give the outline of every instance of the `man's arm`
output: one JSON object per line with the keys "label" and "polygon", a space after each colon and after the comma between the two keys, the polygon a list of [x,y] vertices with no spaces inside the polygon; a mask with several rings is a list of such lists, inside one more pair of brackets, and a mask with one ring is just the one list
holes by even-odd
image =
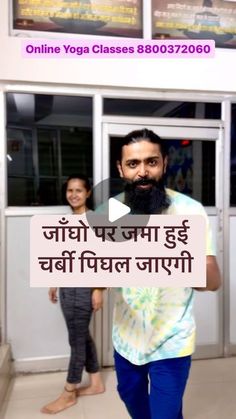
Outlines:
{"label": "man's arm", "polygon": [[221,276],[217,261],[215,256],[209,255],[206,258],[206,270],[207,284],[205,288],[194,288],[195,290],[202,291],[216,291],[221,285]]}

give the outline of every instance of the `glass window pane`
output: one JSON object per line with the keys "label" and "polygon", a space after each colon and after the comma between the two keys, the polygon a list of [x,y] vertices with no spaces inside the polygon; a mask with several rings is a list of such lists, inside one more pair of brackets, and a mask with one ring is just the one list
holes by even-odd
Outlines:
{"label": "glass window pane", "polygon": [[[177,140],[167,140],[168,164],[166,179],[166,186],[177,191],[185,194],[201,202],[206,206],[215,206],[215,142],[211,141],[191,140],[187,139]],[[110,174],[112,178],[112,184],[113,190],[110,192],[114,195],[122,191],[123,185],[116,168],[116,161],[119,154],[119,144],[120,138],[116,137],[111,137],[110,144]]]}
{"label": "glass window pane", "polygon": [[38,145],[38,154],[39,170],[39,174],[49,176],[56,175],[58,172],[58,163],[57,156],[58,158],[57,145],[57,134],[55,130],[37,129]]}
{"label": "glass window pane", "polygon": [[104,99],[104,114],[111,115],[140,116],[156,117],[183,118],[216,119],[221,119],[221,103],[204,103],[192,102],[170,101],[166,101],[126,99]]}
{"label": "glass window pane", "polygon": [[56,205],[58,204],[60,200],[58,188],[58,184],[57,179],[47,179],[43,178],[45,179],[40,179],[39,187],[37,193],[37,197],[38,205]]}
{"label": "glass window pane", "polygon": [[9,176],[32,176],[33,174],[32,144],[32,131],[28,130],[20,129],[7,129],[7,152],[8,168],[8,172]]}
{"label": "glass window pane", "polygon": [[68,176],[74,173],[81,173],[86,175],[91,178],[93,174],[92,165],[92,130],[90,129],[71,128],[61,130],[61,144],[62,166],[62,176]]}
{"label": "glass window pane", "polygon": [[236,104],[232,104],[231,113],[231,174],[231,179],[230,198],[230,205],[232,206],[236,206]]}
{"label": "glass window pane", "polygon": [[36,201],[35,194],[34,182],[33,178],[12,177],[8,177],[8,205],[11,206],[16,206],[35,205]]}
{"label": "glass window pane", "polygon": [[[62,183],[69,174],[76,172],[82,172],[91,178],[93,174],[92,166],[93,162],[92,151],[92,97],[86,97],[17,93],[7,93],[6,97],[7,101],[8,167],[9,189],[8,194],[9,198],[8,205],[61,205],[61,191]],[[23,191],[17,191],[20,196],[15,198],[13,184],[17,184]],[[30,187],[27,193],[26,187]]]}

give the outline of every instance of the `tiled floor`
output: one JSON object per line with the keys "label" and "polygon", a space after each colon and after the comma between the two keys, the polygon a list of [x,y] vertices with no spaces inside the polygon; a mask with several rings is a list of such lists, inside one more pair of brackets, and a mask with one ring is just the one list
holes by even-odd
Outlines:
{"label": "tiled floor", "polygon": [[[191,374],[185,396],[185,419],[236,419],[236,358],[227,359],[194,361],[192,367]],[[65,373],[54,373],[20,376],[13,380],[5,400],[0,416],[1,419],[42,419],[48,416],[40,413],[40,408],[48,402],[57,397],[62,387],[65,377]],[[101,395],[81,397],[76,405],[57,415],[58,419],[128,419],[129,417],[125,409],[116,392],[116,380],[114,371],[110,369],[103,371],[104,380],[106,384],[106,392]]]}

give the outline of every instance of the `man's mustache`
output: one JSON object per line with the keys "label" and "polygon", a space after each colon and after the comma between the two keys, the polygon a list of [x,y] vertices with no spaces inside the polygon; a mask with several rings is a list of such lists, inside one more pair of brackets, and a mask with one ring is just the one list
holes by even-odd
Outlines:
{"label": "man's mustache", "polygon": [[133,181],[126,180],[126,184],[133,188],[134,190],[137,186],[141,186],[150,185],[156,186],[158,185],[158,181],[152,178],[144,178],[140,179]]}

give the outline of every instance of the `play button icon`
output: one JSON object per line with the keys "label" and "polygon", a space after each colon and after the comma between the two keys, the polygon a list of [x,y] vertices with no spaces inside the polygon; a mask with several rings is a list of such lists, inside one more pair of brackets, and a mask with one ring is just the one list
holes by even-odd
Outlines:
{"label": "play button icon", "polygon": [[147,214],[143,215],[136,215],[132,214],[131,208],[125,204],[125,193],[117,188],[117,179],[108,178],[94,186],[92,193],[94,204],[93,211],[86,211],[86,218],[89,225],[97,236],[101,236],[103,240],[119,242],[123,242],[129,240],[129,236],[128,231],[135,231],[139,235],[143,231],[142,228],[148,225],[150,215]]}
{"label": "play button icon", "polygon": [[110,198],[108,202],[108,220],[111,222],[113,222],[128,214],[131,210],[129,206],[126,205],[114,198]]}

